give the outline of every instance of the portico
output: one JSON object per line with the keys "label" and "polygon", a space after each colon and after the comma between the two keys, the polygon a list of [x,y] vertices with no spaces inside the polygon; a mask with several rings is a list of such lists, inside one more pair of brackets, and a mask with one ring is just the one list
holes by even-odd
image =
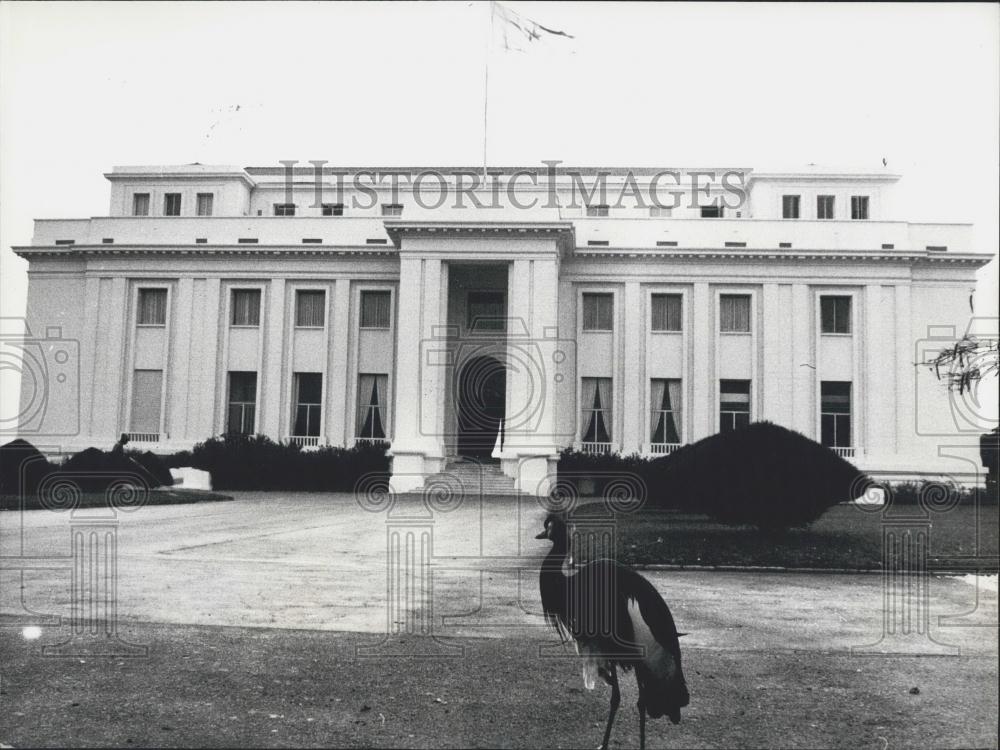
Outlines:
{"label": "portico", "polygon": [[560,442],[555,430],[559,390],[573,390],[561,369],[566,354],[560,350],[557,324],[560,262],[574,241],[571,223],[414,222],[386,221],[386,230],[399,251],[400,272],[398,296],[396,422],[391,451],[393,492],[405,492],[421,487],[425,478],[442,470],[448,457],[464,456],[497,461],[519,490],[533,494],[547,494],[553,481]]}

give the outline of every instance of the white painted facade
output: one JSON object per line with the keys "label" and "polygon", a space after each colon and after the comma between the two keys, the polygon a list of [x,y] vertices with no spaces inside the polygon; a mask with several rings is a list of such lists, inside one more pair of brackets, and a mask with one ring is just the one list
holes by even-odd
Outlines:
{"label": "white painted facade", "polygon": [[[313,167],[297,167],[288,182],[285,168],[185,167],[116,168],[112,173],[109,217],[37,221],[32,245],[14,249],[29,262],[27,323],[48,370],[22,385],[23,437],[67,452],[91,445],[108,447],[125,431],[138,446],[162,452],[184,449],[229,428],[235,389],[229,372],[252,373],[252,430],[305,445],[353,445],[363,431],[365,393],[381,382],[379,424],[389,444],[396,490],[414,489],[464,448],[461,383],[475,357],[492,357],[503,364],[503,439],[493,453],[525,492],[546,493],[562,447],[654,455],[718,432],[726,415],[723,392],[733,380],[746,385],[748,420],[770,420],[822,440],[825,384],[849,384],[849,439],[840,436],[838,450],[875,475],[897,478],[942,473],[968,478],[974,467],[939,453],[940,445],[976,441],[975,432],[963,436],[947,391],[917,361],[965,331],[976,271],[990,256],[971,252],[969,225],[906,223],[891,204],[895,175],[846,173],[763,174],[739,169],[741,202],[715,182],[691,198],[698,170],[681,170],[679,184],[659,183],[685,195],[671,211],[651,210],[620,189],[630,179],[645,192],[658,170],[607,170],[608,199],[573,200],[570,172],[491,170],[490,187],[437,206],[439,178],[412,188],[416,170],[341,170],[347,187],[337,196],[336,177],[327,170],[317,182]],[[604,433],[592,432],[581,398],[605,388]],[[667,391],[677,438],[657,431],[652,394]],[[387,292],[389,318],[364,325],[362,295]],[[234,290],[259,291],[259,316],[237,323]],[[299,292],[322,292],[322,316],[300,325]],[[166,290],[163,319],[142,323],[149,290]],[[825,297],[843,298],[841,332],[825,331]],[[302,403],[299,373],[320,375],[319,405]],[[450,190],[472,183],[476,170],[439,170]],[[500,324],[470,320],[469,301],[501,311]],[[654,330],[660,295],[671,295],[671,324]],[[719,218],[703,218],[701,208],[720,198],[736,202]],[[798,218],[782,218],[787,196],[798,196]],[[589,190],[598,171],[587,168],[577,182]],[[866,198],[866,216],[851,218],[858,197]],[[278,204],[295,204],[295,216],[275,216]],[[159,382],[159,397],[132,392]],[[384,177],[375,188],[364,185],[376,171]],[[594,312],[607,301],[610,294],[610,318]]]}

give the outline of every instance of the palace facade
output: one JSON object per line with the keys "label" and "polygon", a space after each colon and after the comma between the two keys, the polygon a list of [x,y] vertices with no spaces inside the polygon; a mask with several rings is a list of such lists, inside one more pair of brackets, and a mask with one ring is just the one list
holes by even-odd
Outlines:
{"label": "palace facade", "polygon": [[891,198],[899,177],[881,173],[726,170],[576,169],[547,164],[538,168],[477,170],[340,169],[308,164],[270,167],[118,167],[106,175],[112,187],[109,216],[36,221],[32,245],[14,248],[29,264],[26,353],[37,352],[22,374],[22,437],[64,452],[92,445],[108,448],[125,431],[135,446],[168,453],[227,431],[258,433],[304,446],[386,444],[396,491],[414,490],[455,457],[490,458],[526,493],[548,492],[561,448],[654,455],[755,420],[773,420],[825,444],[876,476],[897,479],[944,473],[968,479],[975,468],[938,449],[961,432],[953,399],[929,370],[915,364],[965,331],[976,270],[991,256],[971,252],[969,225],[913,223],[901,220]]}

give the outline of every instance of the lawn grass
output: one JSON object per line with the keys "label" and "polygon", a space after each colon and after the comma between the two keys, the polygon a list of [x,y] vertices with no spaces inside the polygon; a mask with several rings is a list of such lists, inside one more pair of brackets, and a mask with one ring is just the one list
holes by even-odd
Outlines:
{"label": "lawn grass", "polygon": [[[133,505],[125,505],[129,508],[145,506],[195,503],[211,501],[233,501],[231,496],[215,492],[166,487],[150,490],[143,502]],[[29,495],[23,498],[25,510],[49,509],[54,511],[72,508],[89,508],[107,506],[107,495],[102,492],[81,493],[77,500],[69,507],[47,507],[41,504],[37,496]],[[22,498],[3,494],[0,498],[0,510],[21,510]]]}
{"label": "lawn grass", "polygon": [[[929,528],[929,569],[962,572],[998,572],[998,508],[996,504],[962,506],[924,518],[917,507],[905,506],[884,510],[841,504],[833,507],[809,527],[776,534],[768,534],[750,526],[730,526],[713,521],[706,516],[675,511],[642,510],[631,514],[619,514],[616,518],[618,560],[631,565],[666,564],[686,566],[748,566],[825,569],[880,570],[883,564],[883,529]],[[595,506],[588,506],[587,515],[599,512]]]}

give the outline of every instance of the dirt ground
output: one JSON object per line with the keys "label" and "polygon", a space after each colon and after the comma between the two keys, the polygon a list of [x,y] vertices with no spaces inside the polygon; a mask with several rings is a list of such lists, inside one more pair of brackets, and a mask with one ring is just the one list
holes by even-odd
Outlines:
{"label": "dirt ground", "polygon": [[[583,691],[578,662],[558,651],[558,639],[538,617],[537,565],[548,543],[532,539],[545,512],[532,501],[464,505],[456,510],[361,507],[348,497],[237,495],[235,502],[146,508],[112,519],[118,542],[117,618],[120,638],[147,647],[143,656],[42,656],[41,647],[67,640],[72,603],[70,534],[95,520],[39,511],[0,519],[0,741],[17,746],[155,746],[595,747],[600,740],[609,691]],[[649,723],[649,747],[997,747],[996,583],[932,576],[913,589],[887,588],[881,575],[687,571],[648,571],[687,636],[682,643],[692,703],[679,727],[660,720]],[[408,599],[389,609],[393,590],[387,583],[387,542],[403,529],[426,532],[426,569],[434,585],[423,610]],[[634,681],[628,676],[612,744],[620,748],[638,744]],[[379,642],[389,627],[438,635]],[[887,593],[906,603],[886,616]]]}

